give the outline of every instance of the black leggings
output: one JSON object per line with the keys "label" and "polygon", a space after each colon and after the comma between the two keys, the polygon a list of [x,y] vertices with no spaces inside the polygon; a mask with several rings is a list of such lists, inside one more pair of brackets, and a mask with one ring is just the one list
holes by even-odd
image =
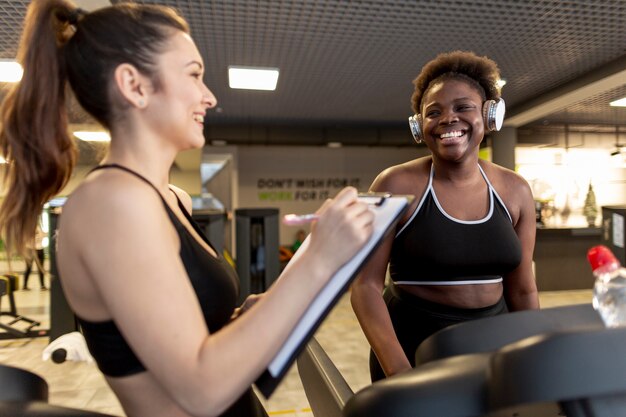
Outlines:
{"label": "black leggings", "polygon": [[[392,283],[386,287],[383,293],[383,297],[387,306],[396,335],[411,365],[415,368],[415,353],[419,344],[429,336],[442,329],[451,325],[471,320],[503,314],[508,311],[503,297],[494,305],[481,308],[467,309],[453,307],[428,301],[409,293]],[[386,377],[373,351],[370,351],[370,374],[373,383]]]}
{"label": "black leggings", "polygon": [[[44,279],[45,273],[43,269],[44,261],[44,249],[37,249],[36,251],[32,251],[26,259],[25,258],[26,268],[24,274],[23,288],[27,288],[28,281],[32,268],[33,263],[35,263],[37,267],[40,281],[40,285],[43,289],[45,287],[45,283]],[[37,258],[38,262],[35,261],[35,255]]]}

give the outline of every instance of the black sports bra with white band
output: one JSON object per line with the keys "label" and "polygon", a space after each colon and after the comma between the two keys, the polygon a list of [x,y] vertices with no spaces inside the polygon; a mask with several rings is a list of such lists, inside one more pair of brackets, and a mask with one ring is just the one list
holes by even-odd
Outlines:
{"label": "black sports bra with white band", "polygon": [[510,214],[496,191],[479,165],[479,169],[488,186],[489,200],[489,211],[483,219],[470,221],[459,220],[445,212],[438,200],[433,187],[434,168],[431,164],[429,181],[426,190],[412,216],[397,233],[392,246],[390,260],[390,276],[396,285],[452,285],[497,283],[502,281],[504,275],[515,269],[521,262],[521,243],[513,227]]}

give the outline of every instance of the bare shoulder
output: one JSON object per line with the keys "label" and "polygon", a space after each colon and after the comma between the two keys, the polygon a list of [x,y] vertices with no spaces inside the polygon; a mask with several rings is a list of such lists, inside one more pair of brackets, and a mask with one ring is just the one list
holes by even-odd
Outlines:
{"label": "bare shoulder", "polygon": [[431,162],[430,156],[412,160],[405,163],[389,167],[382,171],[374,180],[370,188],[371,191],[384,192],[390,192],[396,194],[407,194],[414,195],[420,192],[427,184]]}
{"label": "bare shoulder", "polygon": [[193,206],[191,197],[187,192],[180,188],[174,185],[170,184],[169,183],[169,187],[171,191],[175,194],[182,203],[188,213],[192,213]]}
{"label": "bare shoulder", "polygon": [[527,210],[534,209],[534,204],[532,192],[528,183],[521,175],[511,170],[487,161],[481,161],[480,164],[489,180],[511,213],[513,219],[518,218],[518,214],[525,209]]}
{"label": "bare shoulder", "polygon": [[530,188],[526,180],[519,174],[509,169],[487,161],[481,161],[480,164],[489,180],[499,193],[505,194],[508,193],[516,194],[521,192],[524,193],[530,193]]}
{"label": "bare shoulder", "polygon": [[129,227],[136,228],[146,225],[148,221],[157,219],[162,220],[166,215],[158,193],[142,181],[123,172],[111,171],[103,173],[95,173],[84,181],[72,194],[62,209],[61,224],[66,233],[75,234],[79,236],[91,234],[106,234]]}
{"label": "bare shoulder", "polygon": [[154,189],[141,180],[122,171],[116,171],[110,170],[109,172],[95,173],[73,191],[63,210],[64,212],[76,209],[83,210],[86,208],[96,209],[100,207],[105,210],[127,209],[132,211],[136,207],[141,208],[143,202],[150,203],[160,200],[159,195]]}

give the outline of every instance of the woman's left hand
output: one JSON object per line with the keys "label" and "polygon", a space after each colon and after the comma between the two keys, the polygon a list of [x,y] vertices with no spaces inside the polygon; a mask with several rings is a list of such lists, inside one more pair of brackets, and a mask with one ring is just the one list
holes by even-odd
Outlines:
{"label": "woman's left hand", "polygon": [[248,310],[265,295],[262,293],[260,294],[252,294],[247,297],[244,301],[242,305],[234,310],[231,316],[230,320],[233,321],[244,313]]}

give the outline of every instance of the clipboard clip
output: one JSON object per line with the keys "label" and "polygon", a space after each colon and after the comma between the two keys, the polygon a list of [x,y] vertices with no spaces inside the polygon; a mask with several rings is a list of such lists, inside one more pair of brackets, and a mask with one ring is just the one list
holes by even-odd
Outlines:
{"label": "clipboard clip", "polygon": [[376,199],[376,200],[372,202],[368,202],[368,204],[375,206],[380,206],[384,204],[384,203],[387,199],[392,197],[392,194],[388,192],[383,193],[369,192],[367,193],[359,193],[358,196],[360,198],[372,198]]}

